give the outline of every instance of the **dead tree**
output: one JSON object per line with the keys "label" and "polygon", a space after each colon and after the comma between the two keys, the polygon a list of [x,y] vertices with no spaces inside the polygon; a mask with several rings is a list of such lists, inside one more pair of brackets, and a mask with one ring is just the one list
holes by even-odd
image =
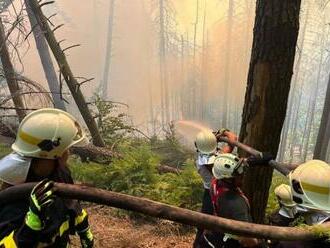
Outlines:
{"label": "dead tree", "polygon": [[224,82],[223,80],[224,86],[223,92],[224,92],[223,98],[223,102],[222,127],[226,127],[228,123],[228,111],[229,95],[228,97],[229,91],[230,70],[231,60],[231,52],[232,38],[233,24],[234,6],[235,0],[230,0],[232,1],[228,1],[228,11],[227,32],[226,42],[225,59],[224,80]]}
{"label": "dead tree", "polygon": [[6,41],[7,43],[5,30],[2,21],[1,17],[0,20],[0,56],[4,72],[4,73],[8,86],[10,92],[13,97],[12,98],[16,111],[18,117],[20,121],[23,119],[26,114],[24,110],[24,106],[23,102],[21,98],[17,93],[19,92],[19,88],[18,83],[15,76],[15,71],[10,59],[10,56],[7,48]]}
{"label": "dead tree", "polygon": [[[299,47],[298,48],[300,52],[297,59],[295,67],[295,71],[292,80],[292,88],[290,91],[290,96],[288,102],[287,112],[287,116],[284,123],[281,139],[281,142],[279,150],[279,161],[283,161],[287,144],[289,131],[291,123],[291,120],[295,120],[297,117],[297,112],[293,111],[294,104],[294,100],[296,95],[296,90],[299,78],[302,57],[303,55],[303,51],[305,43],[306,31],[308,25],[309,15],[310,13],[309,2],[307,2],[306,9],[306,13],[303,27],[301,31],[301,35]],[[293,141],[291,138],[291,146]]]}
{"label": "dead tree", "polygon": [[108,24],[108,29],[107,42],[105,54],[105,59],[103,76],[102,85],[102,95],[105,100],[108,96],[108,92],[109,82],[108,83],[109,78],[112,55],[112,50],[113,30],[114,11],[115,5],[115,0],[111,0],[109,4],[110,4]]}
{"label": "dead tree", "polygon": [[[273,0],[268,1],[258,0],[256,6],[256,15],[254,31],[253,45],[246,92],[242,118],[242,122],[240,134],[240,140],[244,143],[248,144],[262,151],[268,151],[275,155],[277,154],[278,146],[280,141],[281,131],[283,125],[293,69],[294,59],[299,27],[299,15],[301,0],[285,0],[281,1]],[[268,197],[269,188],[272,180],[273,169],[268,167],[260,167],[258,168],[249,168],[244,178],[243,188],[251,202],[251,213],[254,221],[258,223],[263,223]],[[244,153],[240,152],[243,157]]]}
{"label": "dead tree", "polygon": [[65,80],[85,122],[91,134],[93,139],[93,143],[97,146],[106,146],[99,132],[95,121],[90,111],[83,95],[80,89],[81,84],[79,84],[76,78],[73,74],[69,65],[67,61],[66,56],[60,46],[55,37],[53,30],[49,27],[48,20],[43,14],[41,10],[41,5],[39,5],[37,0],[29,0],[30,7],[41,29],[44,34],[49,46],[51,49],[57,62],[60,69],[60,74],[62,74],[64,79]]}
{"label": "dead tree", "polygon": [[169,91],[168,86],[167,71],[166,52],[167,48],[166,43],[166,29],[165,31],[166,25],[165,26],[166,17],[166,13],[164,0],[159,0],[159,23],[160,27],[159,40],[159,61],[160,71],[161,93],[161,115],[162,123],[163,127],[170,119],[169,114]]}
{"label": "dead tree", "polygon": [[64,102],[62,98],[61,94],[57,94],[61,91],[60,86],[58,79],[49,50],[47,43],[43,34],[34,16],[34,15],[29,6],[29,1],[25,0],[26,10],[28,14],[29,19],[33,33],[36,45],[38,52],[44,71],[48,84],[54,103],[55,107],[61,109],[65,111],[66,109]]}
{"label": "dead tree", "polygon": [[314,155],[313,158],[316,159],[327,160],[327,153],[330,137],[330,75],[329,77],[328,84],[326,94],[323,111],[321,121],[320,127],[318,133],[317,139],[314,151]]}
{"label": "dead tree", "polygon": [[[56,183],[54,187],[55,194],[63,198],[76,199],[127,210],[138,212],[152,217],[166,219],[187,225],[194,226],[207,230],[217,231],[234,234],[241,236],[263,238],[277,240],[311,240],[320,238],[326,238],[329,228],[329,224],[317,225],[303,228],[299,227],[281,227],[256,224],[222,218],[193,211],[153,201],[145,198],[137,197],[90,187],[84,186]],[[10,187],[0,192],[0,202],[6,202],[19,199],[23,201],[27,199],[32,189],[37,184],[33,183],[24,184]]]}

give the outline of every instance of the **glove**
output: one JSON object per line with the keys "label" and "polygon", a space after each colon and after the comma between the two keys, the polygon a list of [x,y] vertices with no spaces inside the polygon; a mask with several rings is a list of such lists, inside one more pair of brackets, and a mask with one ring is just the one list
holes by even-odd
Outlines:
{"label": "glove", "polygon": [[43,228],[43,224],[44,216],[42,216],[45,209],[49,207],[54,201],[53,188],[54,184],[53,182],[48,180],[49,179],[45,179],[37,184],[33,189],[30,195],[29,204],[29,210],[26,216],[25,222],[27,226],[31,228],[33,230],[40,230]]}
{"label": "glove", "polygon": [[88,220],[88,216],[87,212],[83,209],[81,213],[75,219],[75,229],[79,236],[80,237],[81,245],[84,248],[92,248],[94,244],[94,238],[92,232],[91,232]]}
{"label": "glove", "polygon": [[92,233],[89,227],[85,232],[79,234],[81,243],[81,247],[84,248],[92,248],[94,245],[94,238]]}
{"label": "glove", "polygon": [[271,153],[267,152],[262,152],[260,157],[256,157],[252,156],[248,158],[247,159],[246,161],[249,166],[266,165],[268,165],[269,161],[274,160],[275,158]]}

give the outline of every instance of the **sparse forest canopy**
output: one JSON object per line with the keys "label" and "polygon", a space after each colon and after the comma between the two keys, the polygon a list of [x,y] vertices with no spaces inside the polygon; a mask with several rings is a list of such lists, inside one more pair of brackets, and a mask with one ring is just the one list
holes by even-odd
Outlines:
{"label": "sparse forest canopy", "polygon": [[[225,0],[90,0],[78,5],[76,0],[39,1],[35,0],[0,0],[0,157],[9,153],[20,122],[31,111],[42,108],[58,108],[73,114],[83,126],[91,143],[84,147],[73,147],[71,151],[73,155],[69,162],[74,178],[78,181],[95,187],[136,196],[194,210],[200,210],[203,194],[202,181],[196,170],[194,141],[197,131],[206,127],[216,131],[226,127],[239,135],[239,140],[262,152],[269,152],[277,157],[277,161],[292,164],[301,163],[314,158],[330,162],[330,54],[330,4],[328,0]],[[271,212],[278,207],[273,189],[281,183],[287,183],[286,178],[274,174],[270,165],[256,168],[249,167],[244,175],[243,190],[251,202],[251,214],[254,223],[264,223]],[[240,156],[249,157],[248,153],[238,150]],[[185,130],[180,130],[179,123],[186,123]],[[134,218],[141,215],[129,214]]]}

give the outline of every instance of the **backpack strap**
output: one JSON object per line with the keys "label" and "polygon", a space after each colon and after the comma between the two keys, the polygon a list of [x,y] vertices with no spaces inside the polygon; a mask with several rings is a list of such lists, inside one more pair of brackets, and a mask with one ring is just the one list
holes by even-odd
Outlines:
{"label": "backpack strap", "polygon": [[[220,207],[218,203],[219,202],[218,200],[224,193],[229,191],[230,190],[225,184],[221,183],[219,184],[217,179],[213,178],[211,182],[210,193],[211,199],[213,206],[214,210],[214,213],[216,216],[220,209]],[[249,209],[250,209],[250,204],[248,198],[247,198],[239,187],[237,187],[233,190],[244,199]]]}

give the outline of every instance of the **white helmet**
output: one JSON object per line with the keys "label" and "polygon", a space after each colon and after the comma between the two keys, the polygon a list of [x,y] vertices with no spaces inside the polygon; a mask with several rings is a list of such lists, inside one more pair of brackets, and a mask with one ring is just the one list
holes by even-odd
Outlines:
{"label": "white helmet", "polygon": [[293,200],[301,206],[307,209],[320,211],[330,211],[330,166],[326,163],[322,161],[318,160],[311,160],[297,167],[294,171],[289,174],[290,183],[293,196]]}
{"label": "white helmet", "polygon": [[229,153],[225,153],[218,156],[217,156],[214,162],[214,165],[212,169],[213,176],[217,179],[227,178],[231,178],[241,174],[243,173],[243,161],[233,154]]}
{"label": "white helmet", "polygon": [[30,157],[50,159],[55,159],[62,156],[63,152],[74,145],[81,145],[86,144],[87,140],[86,136],[82,128],[73,116],[62,110],[49,108],[46,108],[34,111],[27,115],[22,121],[19,126],[15,142],[12,146],[12,149],[17,153],[23,156]]}
{"label": "white helmet", "polygon": [[217,147],[217,140],[215,136],[212,132],[213,131],[208,130],[204,129],[206,130],[201,131],[197,134],[195,144],[198,151],[204,154],[210,154],[215,152]]}

